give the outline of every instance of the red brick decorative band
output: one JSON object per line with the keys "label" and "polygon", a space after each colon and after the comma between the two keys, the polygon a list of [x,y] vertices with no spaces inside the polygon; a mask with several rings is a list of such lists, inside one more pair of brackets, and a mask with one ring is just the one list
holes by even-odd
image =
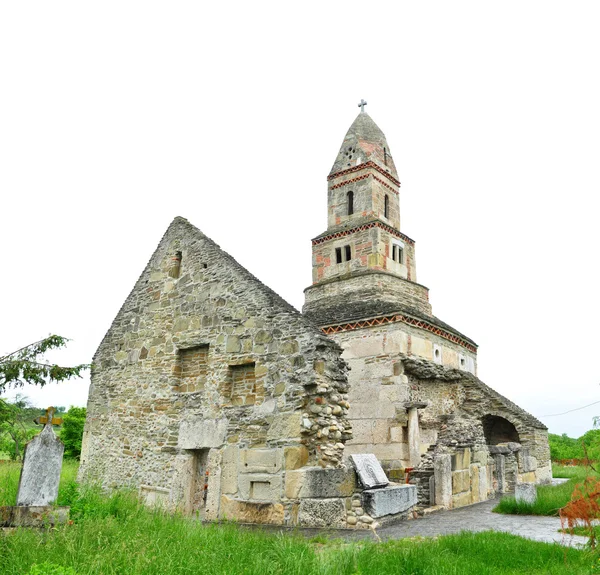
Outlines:
{"label": "red brick decorative band", "polygon": [[426,321],[417,319],[401,314],[393,314],[395,315],[383,316],[370,319],[329,326],[322,328],[323,333],[327,335],[347,331],[392,323],[400,322],[423,329],[446,339],[474,353],[477,353],[477,346],[468,342],[463,338],[438,327]]}
{"label": "red brick decorative band", "polygon": [[403,240],[413,246],[415,242],[412,239],[392,227],[380,222],[371,222],[351,229],[338,232],[322,237],[317,238],[312,240],[312,245],[318,245],[328,240],[341,238],[356,232],[363,231],[374,227],[378,227],[384,230],[398,238]]}
{"label": "red brick decorative band", "polygon": [[347,180],[331,186],[330,189],[333,190],[344,186],[350,184],[354,183],[358,181],[366,179],[373,176],[373,174],[364,174],[348,180]]}
{"label": "red brick decorative band", "polygon": [[400,187],[401,183],[392,176],[378,165],[372,161],[369,161],[338,172],[333,174],[329,175],[327,179],[329,181],[337,177],[358,171],[367,168],[372,168],[379,172],[385,176],[396,185]]}
{"label": "red brick decorative band", "polygon": [[366,179],[370,177],[377,181],[386,188],[390,190],[393,194],[399,195],[398,191],[378,177],[371,173],[358,176],[349,180],[346,180],[337,184],[331,186],[330,189],[333,190],[356,182],[362,180]]}

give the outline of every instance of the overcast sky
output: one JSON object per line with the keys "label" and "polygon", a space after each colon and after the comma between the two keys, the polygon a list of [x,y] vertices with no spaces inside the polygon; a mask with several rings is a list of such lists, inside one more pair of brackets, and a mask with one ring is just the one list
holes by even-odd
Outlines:
{"label": "overcast sky", "polygon": [[[402,231],[416,240],[418,281],[429,287],[434,314],[479,343],[479,378],[544,421],[552,432],[577,436],[591,427],[600,404],[559,417],[549,417],[600,400],[598,234],[600,131],[600,4],[596,2],[404,2],[111,2],[1,2],[0,9],[0,170],[2,260],[0,354],[55,332],[73,339],[66,350],[49,358],[64,364],[88,362],[174,216],[184,216],[298,309],[311,279],[311,238],[326,230],[326,177],[363,97],[367,111],[385,133],[400,176]],[[25,390],[37,405],[85,405],[89,380]]]}

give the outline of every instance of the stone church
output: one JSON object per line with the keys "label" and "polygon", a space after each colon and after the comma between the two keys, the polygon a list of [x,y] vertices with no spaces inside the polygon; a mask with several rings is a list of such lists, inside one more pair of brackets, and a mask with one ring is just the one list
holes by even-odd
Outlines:
{"label": "stone church", "polygon": [[[433,315],[426,287],[417,282],[415,241],[400,231],[399,177],[385,136],[363,108],[347,132],[328,177],[328,229],[312,240],[313,284],[305,290],[306,301],[300,314],[184,218],[173,220],[94,356],[79,478],[99,481],[107,488],[127,486],[136,488],[144,500],[212,520],[227,518],[244,522],[307,526],[368,527],[377,522],[412,516],[416,510],[433,506],[452,508],[474,503],[513,489],[516,482],[545,482],[552,478],[546,426],[477,379],[477,346],[471,339]],[[373,453],[389,479],[375,490],[357,473],[351,460]]]}

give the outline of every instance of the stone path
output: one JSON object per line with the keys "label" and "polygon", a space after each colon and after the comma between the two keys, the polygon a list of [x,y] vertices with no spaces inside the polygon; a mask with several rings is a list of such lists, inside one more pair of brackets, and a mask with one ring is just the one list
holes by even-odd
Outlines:
{"label": "stone path", "polygon": [[561,527],[560,519],[556,517],[509,515],[492,513],[492,509],[497,503],[497,499],[477,504],[449,511],[440,511],[420,519],[398,523],[378,529],[379,536],[384,540],[420,536],[426,537],[458,533],[462,531],[477,532],[491,530],[507,532],[534,540],[546,542],[556,542],[566,545],[584,545],[587,539],[580,536],[572,536],[558,532]]}

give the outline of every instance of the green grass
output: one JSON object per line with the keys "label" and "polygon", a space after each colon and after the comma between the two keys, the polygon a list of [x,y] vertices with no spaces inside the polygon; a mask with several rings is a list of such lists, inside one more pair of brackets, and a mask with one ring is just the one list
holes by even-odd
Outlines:
{"label": "green grass", "polygon": [[593,471],[583,467],[571,467],[553,466],[553,475],[556,477],[562,477],[571,478],[566,482],[555,486],[547,485],[541,485],[537,487],[537,501],[532,505],[521,502],[517,502],[514,496],[504,496],[493,510],[495,513],[526,515],[558,516],[559,510],[569,502],[575,486],[580,483],[589,475],[595,475]]}
{"label": "green grass", "polygon": [[[21,462],[0,462],[0,506],[11,506],[16,504],[16,500],[21,467]],[[72,460],[64,460],[61,475],[57,504],[62,505],[69,505],[65,501],[69,496],[69,492],[74,488],[79,462]]]}
{"label": "green grass", "polygon": [[[71,504],[73,523],[48,530],[20,529],[0,534],[0,574],[5,575],[126,575],[230,574],[367,575],[408,574],[465,575],[589,573],[595,559],[590,552],[530,541],[505,533],[466,533],[436,538],[404,540],[383,543],[365,542],[349,543],[320,536],[309,541],[300,535],[273,535],[257,529],[242,529],[231,523],[205,525],[178,515],[169,515],[157,510],[150,510],[141,505],[132,492],[120,491],[104,496],[97,487],[80,488],[74,481],[76,465],[66,463],[58,502]],[[10,475],[12,486],[18,478],[18,466],[1,465],[0,470],[0,485],[5,486]]]}

